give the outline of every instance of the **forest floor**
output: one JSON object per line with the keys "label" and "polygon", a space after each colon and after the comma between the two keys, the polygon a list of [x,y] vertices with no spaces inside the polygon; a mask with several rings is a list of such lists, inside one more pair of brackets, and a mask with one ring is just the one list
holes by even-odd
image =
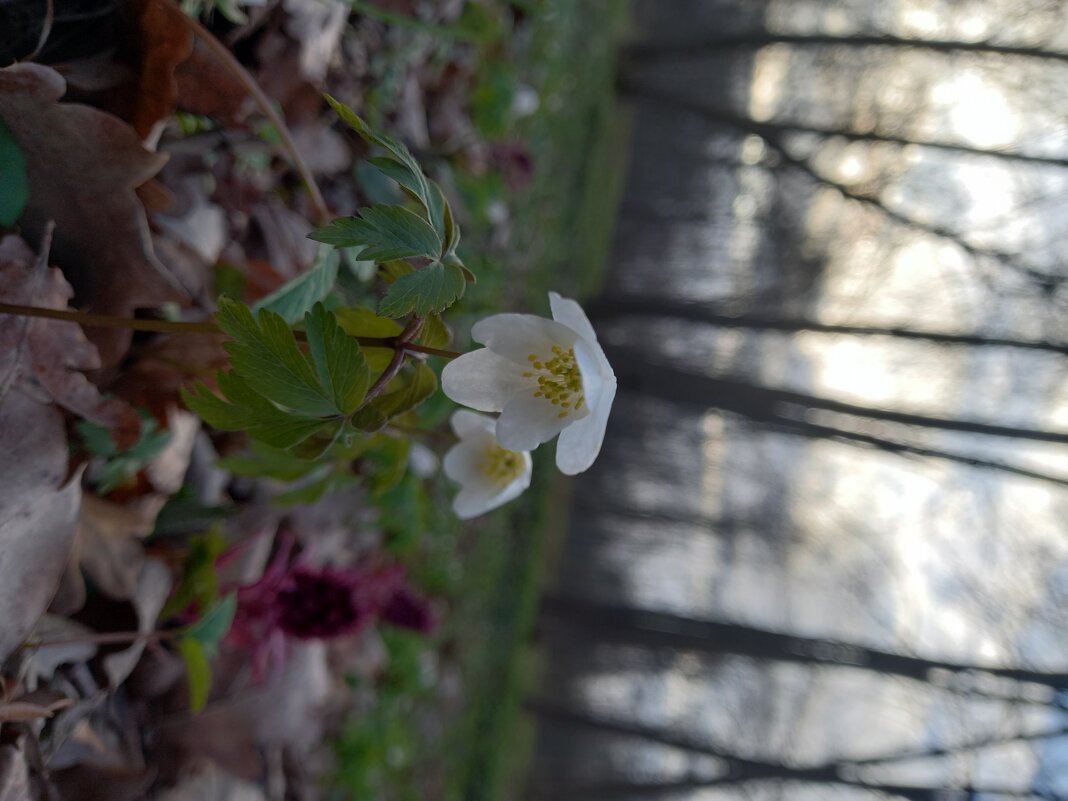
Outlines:
{"label": "forest floor", "polygon": [[[485,801],[512,795],[534,738],[520,705],[540,661],[531,638],[545,568],[565,526],[567,482],[538,469],[530,491],[511,506],[464,525],[453,516],[437,437],[452,407],[438,394],[418,408],[418,425],[430,432],[418,446],[379,439],[359,456],[356,481],[344,484],[293,469],[280,454],[249,448],[242,436],[210,429],[183,407],[178,389],[226,364],[220,338],[126,331],[0,316],[0,342],[6,350],[0,393],[0,605],[15,610],[0,625],[0,800],[357,798]],[[408,146],[445,193],[465,234],[459,252],[478,279],[447,319],[462,350],[473,320],[503,310],[545,313],[549,288],[580,299],[600,287],[625,166],[626,124],[615,100],[616,52],[629,20],[624,0],[431,1],[185,0],[182,13],[165,0],[108,0],[86,9],[59,1],[0,7],[0,64],[0,104],[0,303],[42,305],[123,317],[206,319],[223,293],[249,303],[300,304],[333,296],[373,300],[378,289],[364,262],[334,255],[305,237],[329,213],[342,216],[397,191],[366,163],[367,150],[346,133],[321,96],[326,91]],[[230,629],[293,550],[303,563],[397,568],[436,625],[376,625],[344,639],[286,641],[284,661]],[[251,80],[285,120],[274,124],[248,90]],[[15,163],[24,164],[28,196],[8,181]],[[320,201],[302,184],[301,171],[323,193]],[[316,284],[326,273],[337,277],[337,290]]]}

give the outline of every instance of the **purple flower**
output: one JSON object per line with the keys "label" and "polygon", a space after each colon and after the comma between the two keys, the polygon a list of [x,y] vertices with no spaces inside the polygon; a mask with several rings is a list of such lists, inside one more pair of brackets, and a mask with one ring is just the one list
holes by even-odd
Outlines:
{"label": "purple flower", "polygon": [[426,598],[418,594],[406,585],[402,585],[385,604],[381,610],[380,616],[383,621],[396,626],[410,629],[425,634],[430,634],[436,628],[437,622],[429,603]]}
{"label": "purple flower", "polygon": [[293,541],[285,539],[260,580],[236,589],[238,605],[228,639],[229,643],[251,651],[254,680],[262,680],[270,670],[284,663],[287,638],[328,640],[357,633],[380,617],[387,622],[426,633],[432,631],[435,624],[428,602],[408,585],[401,565],[372,568],[360,566],[341,568],[330,566],[315,567],[290,561]]}

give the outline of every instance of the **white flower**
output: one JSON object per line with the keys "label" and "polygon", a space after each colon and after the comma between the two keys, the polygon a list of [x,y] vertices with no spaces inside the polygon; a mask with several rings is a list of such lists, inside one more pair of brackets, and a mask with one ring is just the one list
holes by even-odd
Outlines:
{"label": "white flower", "polygon": [[487,347],[460,356],[445,367],[442,377],[442,389],[451,400],[482,411],[500,413],[495,434],[503,447],[517,451],[529,451],[560,433],[555,463],[564,474],[572,475],[588,470],[599,453],[616,390],[616,379],[585,313],[575,301],[549,293],[553,320],[525,314],[500,314],[486,318],[472,327],[473,338]]}
{"label": "white flower", "polygon": [[461,409],[452,415],[450,423],[460,441],[448,451],[442,465],[446,475],[462,487],[453,502],[454,512],[462,519],[470,519],[506,503],[521,494],[530,485],[532,466],[530,452],[508,450],[500,444],[494,434],[495,419]]}

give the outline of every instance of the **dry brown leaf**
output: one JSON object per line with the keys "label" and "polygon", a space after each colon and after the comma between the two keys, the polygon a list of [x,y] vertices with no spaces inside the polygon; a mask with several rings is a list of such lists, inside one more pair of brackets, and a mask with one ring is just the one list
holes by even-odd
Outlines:
{"label": "dry brown leaf", "polygon": [[158,122],[173,114],[177,90],[174,73],[176,66],[189,57],[193,43],[192,30],[177,7],[162,0],[120,0],[114,4],[108,32],[98,44],[100,51],[86,58],[60,59],[68,83],[70,99],[85,102],[114,114],[131,124],[144,140],[153,140]]}
{"label": "dry brown leaf", "polygon": [[216,118],[228,126],[238,125],[253,106],[247,90],[208,47],[197,39],[190,57],[179,65],[175,72],[177,84],[177,107],[189,112]]}
{"label": "dry brown leaf", "polygon": [[148,139],[157,123],[173,113],[178,92],[174,69],[188,58],[193,50],[193,35],[180,10],[174,5],[158,0],[127,0],[123,8],[122,21],[123,31],[120,35],[119,57],[133,66],[137,76],[135,83],[112,95],[104,107],[128,121],[143,139]]}
{"label": "dry brown leaf", "polygon": [[35,642],[40,641],[47,642],[60,641],[55,644],[38,647],[31,650],[26,671],[26,681],[36,684],[51,681],[60,665],[78,662],[86,662],[96,654],[97,646],[88,640],[94,632],[82,624],[54,614],[44,614],[34,629],[31,638]]}
{"label": "dry brown leaf", "polygon": [[[168,720],[161,728],[162,746],[170,759],[181,760],[200,757],[212,760],[231,773],[246,778],[256,778],[263,770],[262,752],[273,747],[282,747],[299,758],[310,753],[322,739],[326,710],[336,707],[338,700],[334,695],[338,688],[328,666],[325,645],[321,642],[296,642],[289,653],[283,674],[270,684],[252,687],[211,702],[199,716]],[[223,666],[227,672],[236,669],[247,676],[247,666],[242,659],[237,665]]]}
{"label": "dry brown leaf", "polygon": [[151,485],[157,492],[167,496],[175,494],[181,489],[191,458],[197,434],[201,428],[200,420],[197,416],[175,406],[167,409],[167,423],[166,428],[170,435],[170,440],[164,449],[146,465],[145,472]]}
{"label": "dry brown leaf", "polygon": [[72,705],[72,700],[61,693],[47,690],[40,690],[21,696],[11,702],[0,704],[0,723],[9,722],[26,722],[38,719],[53,717],[54,713]]}
{"label": "dry brown leaf", "polygon": [[51,717],[52,713],[48,708],[25,702],[12,702],[0,705],[0,723],[11,722],[24,722]]}
{"label": "dry brown leaf", "polygon": [[23,749],[19,746],[5,745],[0,747],[0,801],[30,801],[29,771]]}
{"label": "dry brown leaf", "polygon": [[[162,562],[150,559],[143,562],[134,595],[131,599],[138,619],[138,632],[143,635],[148,634],[154,630],[157,620],[171,589],[172,577],[168,568]],[[117,687],[127,678],[137,664],[146,645],[147,640],[138,640],[122,651],[106,656],[103,661],[103,667],[112,688]]]}
{"label": "dry brown leaf", "polygon": [[138,766],[109,767],[105,766],[82,764],[54,773],[51,778],[59,791],[60,797],[69,801],[139,801],[144,798],[156,775],[155,769]]}
{"label": "dry brown leaf", "polygon": [[96,586],[106,595],[115,600],[129,600],[135,596],[145,557],[141,540],[153,530],[156,517],[167,498],[161,495],[145,496],[130,504],[122,505],[85,493],[78,517],[76,554],[83,568]]}
{"label": "dry brown leaf", "polygon": [[138,359],[119,376],[115,384],[116,392],[133,403],[146,408],[158,419],[165,419],[169,409],[180,402],[179,389],[193,380],[213,376],[216,370],[228,366],[229,360],[223,348],[223,336],[198,336],[170,337],[158,340],[138,350]]}
{"label": "dry brown leaf", "polygon": [[34,389],[23,381],[14,385],[0,386],[0,470],[0,610],[0,661],[7,657],[25,638],[47,607],[67,562],[81,496],[80,482],[77,475],[63,487],[67,471],[67,443],[63,417],[48,400],[31,394]]}
{"label": "dry brown leaf", "polygon": [[[117,445],[122,449],[136,442],[140,428],[140,420],[134,409],[120,400],[103,397],[98,390],[81,372],[100,368],[100,360],[96,349],[77,324],[54,320],[23,318],[5,315],[0,318],[0,373],[6,376],[5,381],[12,382],[23,376],[40,383],[56,403],[72,412],[109,428]],[[46,266],[44,253],[39,260],[19,237],[9,236],[0,240],[0,301],[64,310],[73,292],[60,271]]]}
{"label": "dry brown leaf", "polygon": [[[65,90],[64,80],[55,70],[35,64],[20,64],[0,69],[0,117],[11,130],[25,158],[31,199],[22,219],[23,229],[37,237],[50,219],[57,223],[52,256],[74,288],[78,305],[94,312],[129,317],[138,307],[154,307],[167,300],[183,300],[187,294],[153,254],[145,211],[134,190],[157,173],[167,156],[145,150],[136,132],[115,116],[80,104],[57,102]],[[128,330],[96,328],[89,332],[105,368],[115,365],[128,348],[131,335]]]}

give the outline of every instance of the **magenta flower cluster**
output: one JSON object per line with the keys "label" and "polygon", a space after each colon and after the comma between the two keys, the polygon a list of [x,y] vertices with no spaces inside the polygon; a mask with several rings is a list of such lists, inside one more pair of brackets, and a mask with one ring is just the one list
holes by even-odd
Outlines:
{"label": "magenta flower cluster", "polygon": [[436,621],[428,600],[410,586],[401,565],[340,567],[326,566],[315,567],[290,560],[291,545],[284,542],[259,581],[237,588],[237,610],[227,639],[230,644],[251,651],[254,678],[261,679],[284,662],[287,639],[328,640],[357,633],[377,621],[425,633],[433,632]]}

